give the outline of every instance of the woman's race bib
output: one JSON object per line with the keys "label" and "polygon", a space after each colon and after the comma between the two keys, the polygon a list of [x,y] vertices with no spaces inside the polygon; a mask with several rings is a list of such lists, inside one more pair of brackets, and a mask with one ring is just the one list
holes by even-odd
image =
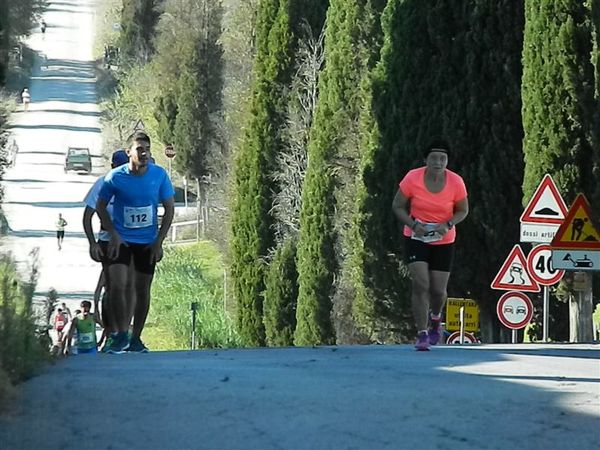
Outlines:
{"label": "woman's race bib", "polygon": [[442,239],[442,235],[434,231],[439,224],[433,223],[423,223],[422,225],[427,229],[426,233],[422,236],[417,237],[413,231],[411,238],[417,240],[419,240],[425,243],[429,243],[438,241]]}
{"label": "woman's race bib", "polygon": [[152,226],[153,222],[153,209],[151,205],[147,206],[139,207],[124,207],[124,226],[127,228],[142,228]]}

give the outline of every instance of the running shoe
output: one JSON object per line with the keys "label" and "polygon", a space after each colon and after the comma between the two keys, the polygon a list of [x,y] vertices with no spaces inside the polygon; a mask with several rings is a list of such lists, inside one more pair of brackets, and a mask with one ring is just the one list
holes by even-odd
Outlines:
{"label": "running shoe", "polygon": [[437,345],[440,339],[441,335],[441,326],[440,328],[441,319],[431,319],[431,326],[428,332],[429,339],[429,343],[432,345]]}
{"label": "running shoe", "polygon": [[140,338],[136,336],[132,336],[129,343],[130,344],[126,347],[125,351],[133,353],[148,353],[149,349],[144,345]]}
{"label": "running shoe", "polygon": [[417,340],[415,344],[415,347],[417,351],[428,351],[430,346],[428,333],[425,331],[423,331],[418,334]]}
{"label": "running shoe", "polygon": [[113,338],[113,340],[106,353],[113,354],[122,354],[126,352],[126,348],[128,347],[129,343],[128,337],[126,332],[117,333]]}
{"label": "running shoe", "polygon": [[111,335],[107,338],[105,343],[101,349],[100,352],[103,353],[107,353],[111,345],[112,345],[113,339],[112,332]]}

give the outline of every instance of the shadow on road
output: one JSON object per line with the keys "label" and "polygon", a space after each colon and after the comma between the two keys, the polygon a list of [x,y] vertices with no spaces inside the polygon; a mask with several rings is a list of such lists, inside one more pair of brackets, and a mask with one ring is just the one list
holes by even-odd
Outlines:
{"label": "shadow on road", "polygon": [[82,116],[95,117],[100,117],[102,113],[93,111],[82,111],[62,109],[35,109],[36,112],[52,113],[63,114],[70,114]]}
{"label": "shadow on road", "polygon": [[3,203],[9,205],[24,205],[36,207],[51,208],[80,208],[86,206],[82,201],[78,202],[26,202],[9,201]]}
{"label": "shadow on road", "polygon": [[100,133],[102,128],[96,127],[84,127],[64,125],[12,125],[9,129],[23,129],[38,130],[42,129],[49,130],[72,131],[81,132],[85,132]]}
{"label": "shadow on road", "polygon": [[[8,235],[17,237],[26,238],[56,237],[56,230],[20,230],[18,231],[9,231]],[[71,232],[65,231],[65,239],[70,238],[84,238],[86,233],[80,232]]]}
{"label": "shadow on road", "polygon": [[[4,183],[2,184],[9,183],[64,183],[64,181],[62,180],[50,180],[28,179],[5,179],[1,181]],[[90,181],[70,180],[67,182],[72,183],[87,184],[91,184]]]}

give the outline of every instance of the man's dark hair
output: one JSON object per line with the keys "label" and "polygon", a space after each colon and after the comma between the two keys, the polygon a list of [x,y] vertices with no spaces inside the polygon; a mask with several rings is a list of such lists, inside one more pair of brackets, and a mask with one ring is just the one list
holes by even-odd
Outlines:
{"label": "man's dark hair", "polygon": [[149,145],[151,142],[150,137],[144,132],[140,131],[136,131],[128,137],[127,142],[127,146],[130,147],[134,141],[138,141],[147,142]]}
{"label": "man's dark hair", "polygon": [[80,305],[82,308],[88,306],[86,307],[91,308],[92,304],[90,301],[86,300],[82,301]]}
{"label": "man's dark hair", "polygon": [[424,157],[426,158],[432,151],[436,151],[441,152],[448,154],[450,153],[450,147],[447,141],[441,138],[434,138],[430,143],[424,150]]}

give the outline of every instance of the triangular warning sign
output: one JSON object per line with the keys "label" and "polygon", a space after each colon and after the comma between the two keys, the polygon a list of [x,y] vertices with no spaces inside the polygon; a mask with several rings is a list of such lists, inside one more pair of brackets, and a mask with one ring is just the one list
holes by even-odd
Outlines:
{"label": "triangular warning sign", "polygon": [[537,282],[529,275],[527,267],[526,259],[520,245],[515,245],[509,254],[498,273],[491,284],[492,289],[512,291],[518,291],[539,292],[540,288]]}
{"label": "triangular warning sign", "polygon": [[520,223],[561,224],[567,213],[567,207],[552,178],[549,174],[546,174],[529,202],[520,218]]}
{"label": "triangular warning sign", "polygon": [[134,126],[133,129],[134,132],[138,131],[142,131],[145,130],[145,125],[142,119],[139,119]]}
{"label": "triangular warning sign", "polygon": [[581,249],[600,250],[600,234],[591,221],[590,205],[586,198],[583,194],[579,193],[568,212],[566,217],[556,233],[550,246],[554,248],[571,249]]}

